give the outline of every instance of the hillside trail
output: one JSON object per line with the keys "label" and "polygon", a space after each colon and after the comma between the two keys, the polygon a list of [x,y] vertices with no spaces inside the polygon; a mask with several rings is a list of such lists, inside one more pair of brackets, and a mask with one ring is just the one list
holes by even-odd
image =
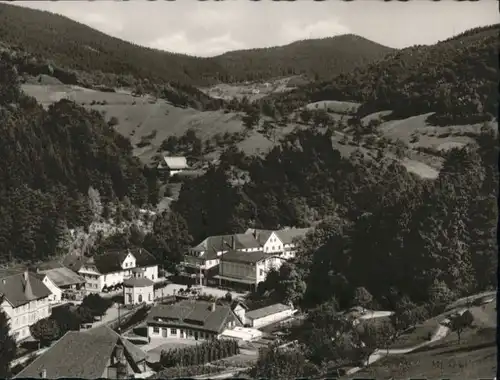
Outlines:
{"label": "hillside trail", "polygon": [[[448,327],[440,325],[434,333],[430,340],[417,345],[412,347],[401,349],[391,349],[387,350],[383,349],[378,349],[373,352],[369,357],[365,363],[364,367],[372,364],[377,361],[386,356],[391,355],[399,355],[406,354],[428,345],[434,342],[442,339],[448,335],[450,331]],[[349,375],[353,374],[361,370],[363,367],[354,367],[345,374]]]}

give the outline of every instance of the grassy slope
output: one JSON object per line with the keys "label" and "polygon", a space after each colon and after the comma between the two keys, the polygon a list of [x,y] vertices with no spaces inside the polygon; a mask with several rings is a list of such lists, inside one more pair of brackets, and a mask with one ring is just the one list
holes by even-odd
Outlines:
{"label": "grassy slope", "polygon": [[[472,328],[466,330],[462,333],[461,342],[458,342],[456,333],[451,333],[443,339],[405,355],[392,355],[377,362],[358,372],[348,379],[361,378],[367,378],[388,379],[392,377],[397,378],[418,378],[439,379],[443,378],[452,379],[492,378],[496,373],[496,301],[483,306],[475,306],[470,309],[475,318]],[[424,339],[422,334],[415,334],[411,333],[407,342],[406,347],[421,343]],[[421,326],[430,326],[437,327],[437,318],[433,318]],[[434,330],[429,327],[428,331]],[[422,339],[417,338],[422,335]]]}
{"label": "grassy slope", "polygon": [[[156,136],[148,147],[136,148],[134,153],[147,163],[157,154],[162,141],[170,135],[181,136],[188,128],[194,128],[203,140],[208,139],[218,133],[243,131],[241,115],[219,111],[200,112],[191,108],[178,108],[161,99],[157,100],[149,97],[134,97],[124,90],[116,93],[101,92],[74,86],[25,84],[22,89],[45,105],[66,97],[94,109],[105,112],[106,118],[117,117],[119,124],[115,127],[118,132],[131,139],[131,143],[136,144],[144,137],[156,131]],[[447,145],[460,144],[472,141],[471,137],[463,136],[463,132],[473,132],[479,130],[480,125],[449,127],[445,129],[430,126],[425,123],[426,115],[421,115],[412,118],[383,122],[379,128],[384,136],[394,140],[400,139],[412,148],[402,163],[411,171],[423,177],[432,178],[436,176],[441,164],[441,158],[415,151],[419,147],[441,149]],[[248,154],[264,153],[276,143],[257,131],[249,132],[248,137],[237,145]],[[362,151],[366,157],[376,158],[376,150],[363,146],[341,144],[343,133],[337,133],[332,140],[334,147],[340,151],[343,156],[348,156],[358,149]],[[348,117],[344,114],[357,107],[358,103],[340,102],[320,102],[322,107],[326,104],[332,111],[331,116],[338,120]],[[296,127],[305,127],[294,123],[285,128],[277,129],[276,142]],[[420,137],[418,141],[412,143],[411,136],[416,133]],[[364,121],[377,117],[376,114],[367,116]],[[386,156],[396,159],[395,154],[387,153]],[[316,104],[309,104],[309,108],[316,108]]]}

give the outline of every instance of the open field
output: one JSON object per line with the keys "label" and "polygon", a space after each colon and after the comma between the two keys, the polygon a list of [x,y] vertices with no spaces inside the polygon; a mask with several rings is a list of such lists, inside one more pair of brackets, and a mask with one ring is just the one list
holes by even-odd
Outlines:
{"label": "open field", "polygon": [[[189,129],[195,130],[202,141],[210,140],[216,135],[241,133],[245,130],[241,114],[219,110],[202,112],[194,109],[177,107],[162,99],[156,99],[149,96],[135,97],[125,90],[118,89],[116,93],[108,92],[101,92],[76,86],[51,84],[47,85],[35,84],[25,84],[21,87],[29,95],[34,97],[45,106],[64,98],[101,112],[108,121],[114,116],[119,122],[114,128],[121,134],[130,139],[134,149],[134,154],[145,163],[150,163],[159,157],[161,143],[170,136],[180,137]],[[400,140],[409,148],[401,160],[389,149],[383,154],[389,158],[400,161],[408,170],[424,178],[434,178],[438,175],[442,161],[438,152],[472,142],[471,136],[480,130],[481,124],[465,126],[435,127],[425,123],[430,113],[404,119],[382,122],[378,128],[382,135],[394,142]],[[299,123],[292,123],[284,128],[276,128],[274,137],[265,137],[260,130],[246,131],[245,139],[236,144],[241,150],[250,155],[264,154],[279,142],[281,138],[292,132],[296,128],[311,128]],[[221,84],[204,91],[210,94],[222,93],[224,97],[231,97],[235,94],[247,94],[258,90],[260,94],[249,94],[255,97],[267,93],[286,90],[287,78],[271,82],[236,85]],[[338,131],[332,139],[333,147],[339,151],[344,158],[359,150],[366,158],[377,159],[376,148],[363,142],[359,144],[343,141],[348,135]],[[308,104],[309,109],[327,109],[331,117],[336,120],[345,119],[359,107],[359,103],[334,101],[329,100]],[[364,123],[390,113],[392,111],[382,111],[362,118]],[[216,159],[220,148],[214,152],[209,154],[207,158]],[[146,140],[145,146],[140,147],[136,145]],[[417,149],[428,149],[431,153],[425,153]]]}
{"label": "open field", "polygon": [[[398,350],[391,347],[391,355],[382,358],[369,366],[344,379],[367,378],[387,379],[394,378],[460,379],[471,378],[493,378],[496,373],[496,300],[487,304],[471,307],[470,310],[474,317],[472,328],[464,330],[459,344],[457,334],[453,331],[444,337],[405,354],[399,354]],[[431,331],[433,325],[450,311],[423,323]],[[411,342],[418,344],[418,337],[426,334],[413,334],[413,339],[407,339],[408,348]],[[450,305],[456,305],[460,306],[460,302],[455,302]],[[469,298],[484,296],[484,293]]]}

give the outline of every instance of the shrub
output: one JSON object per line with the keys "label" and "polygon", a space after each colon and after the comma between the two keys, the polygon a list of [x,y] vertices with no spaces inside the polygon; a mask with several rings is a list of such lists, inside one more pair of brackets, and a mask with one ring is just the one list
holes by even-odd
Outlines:
{"label": "shrub", "polygon": [[213,361],[222,359],[239,354],[239,349],[238,342],[234,340],[223,340],[216,339],[204,342],[193,347],[180,348],[167,351],[162,351],[160,360],[161,366],[168,368],[177,366],[180,362],[183,365],[192,366],[201,365]]}

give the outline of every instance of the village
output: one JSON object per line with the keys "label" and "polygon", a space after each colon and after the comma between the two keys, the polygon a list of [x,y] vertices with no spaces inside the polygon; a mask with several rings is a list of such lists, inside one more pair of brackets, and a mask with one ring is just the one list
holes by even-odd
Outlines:
{"label": "village", "polygon": [[[310,229],[286,228],[278,231],[249,229],[243,233],[208,237],[187,251],[178,276],[173,276],[160,268],[154,257],[142,247],[110,251],[91,257],[69,254],[59,261],[50,261],[22,271],[0,271],[0,293],[4,294],[2,309],[10,319],[11,333],[20,347],[31,345],[35,350],[26,352],[12,363],[12,367],[24,367],[16,377],[45,378],[70,377],[117,377],[115,363],[126,361],[127,376],[146,377],[154,375],[162,358],[162,352],[195,345],[215,338],[238,342],[238,354],[223,359],[234,359],[241,364],[227,367],[236,372],[257,359],[259,348],[279,339],[279,330],[302,317],[293,305],[273,304],[250,310],[245,303],[245,296],[258,287],[272,268],[278,269],[284,261],[295,257],[297,244]],[[48,321],[62,309],[73,309],[89,304],[92,297],[108,300],[106,310],[74,331],[67,331],[60,339],[42,344],[32,334],[35,325]],[[101,366],[90,369],[84,364],[94,360],[102,361]]]}

